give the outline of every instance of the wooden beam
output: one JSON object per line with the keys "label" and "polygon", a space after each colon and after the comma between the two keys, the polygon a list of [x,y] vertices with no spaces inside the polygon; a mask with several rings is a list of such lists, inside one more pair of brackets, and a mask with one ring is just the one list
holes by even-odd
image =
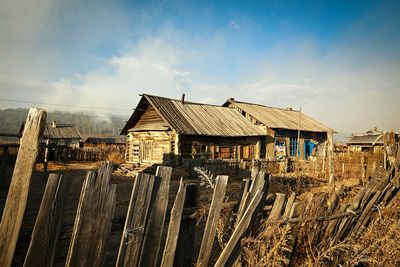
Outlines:
{"label": "wooden beam", "polygon": [[161,266],[166,267],[172,267],[174,263],[174,259],[176,247],[178,240],[183,209],[185,200],[186,190],[185,186],[183,182],[183,178],[181,178],[179,187],[171,213],[171,214],[164,252],[161,263]]}
{"label": "wooden beam", "polygon": [[218,222],[223,201],[225,196],[225,192],[228,180],[228,176],[217,176],[215,185],[214,190],[213,198],[211,204],[209,213],[208,218],[204,232],[197,263],[197,266],[208,266],[208,262],[210,257],[214,241],[216,229]]}
{"label": "wooden beam", "polygon": [[3,213],[0,225],[0,266],[5,267],[11,266],[12,260],[20,229],[26,205],[30,185],[30,181],[38,152],[39,149],[40,139],[43,133],[47,113],[44,109],[34,108],[30,108],[25,125],[23,135],[20,141],[20,149],[17,158]]}
{"label": "wooden beam", "polygon": [[65,198],[68,190],[67,179],[61,175],[55,174],[50,174],[46,186],[41,204],[35,224],[32,235],[26,258],[25,259],[24,266],[28,267],[31,266],[53,266],[57,243],[62,221]]}
{"label": "wooden beam", "polygon": [[110,185],[109,183],[113,169],[113,165],[110,161],[99,168],[98,172],[89,171],[87,175],[82,188],[77,210],[74,226],[65,267],[74,266],[101,266],[103,263],[106,243],[111,229],[112,219],[114,212],[116,200],[116,185]]}
{"label": "wooden beam", "polygon": [[170,180],[172,172],[172,167],[159,166],[156,171],[154,187],[152,194],[152,200],[150,204],[148,220],[146,226],[139,266],[148,267],[157,266],[158,256],[160,249],[161,241],[165,219],[169,196]]}
{"label": "wooden beam", "polygon": [[139,173],[136,177],[133,187],[131,197],[124,228],[124,234],[121,240],[120,246],[117,259],[116,266],[138,266],[145,228],[146,220],[151,199],[155,177],[152,175],[143,173]]}
{"label": "wooden beam", "polygon": [[[248,228],[250,221],[252,217],[253,213],[257,207],[262,197],[262,191],[257,191],[255,195],[252,199],[243,216],[239,223],[228,242],[223,250],[214,266],[217,267],[223,267],[227,261],[230,255],[236,246],[237,243],[240,242],[240,239]],[[201,266],[207,266],[206,264]]]}

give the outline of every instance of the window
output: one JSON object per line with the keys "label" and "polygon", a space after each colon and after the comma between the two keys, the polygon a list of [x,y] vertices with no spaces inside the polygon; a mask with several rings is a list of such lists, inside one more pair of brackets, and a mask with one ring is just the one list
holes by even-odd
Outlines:
{"label": "window", "polygon": [[252,157],[252,146],[250,145],[244,145],[242,148],[242,158],[245,159],[251,159]]}
{"label": "window", "polygon": [[297,138],[293,137],[290,137],[290,156],[296,156],[297,142]]}
{"label": "window", "polygon": [[231,158],[231,151],[230,147],[220,147],[220,158],[224,159],[228,159]]}

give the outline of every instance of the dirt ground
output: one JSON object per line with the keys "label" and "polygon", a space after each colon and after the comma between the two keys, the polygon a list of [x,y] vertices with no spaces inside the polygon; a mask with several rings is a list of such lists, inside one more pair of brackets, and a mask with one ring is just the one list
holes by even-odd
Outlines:
{"label": "dirt ground", "polygon": [[[70,186],[65,205],[60,237],[56,251],[55,266],[64,266],[72,231],[82,185],[87,171],[97,169],[98,165],[95,163],[74,163],[62,164],[50,163],[49,168],[49,173],[57,173],[65,175],[70,181]],[[45,187],[45,180],[43,176],[42,166],[38,163],[32,177],[29,196],[23,221],[14,257],[13,266],[22,266],[29,244],[31,235]],[[122,233],[132,188],[133,184],[133,178],[128,176],[118,175],[113,175],[111,182],[117,184],[117,199],[114,217],[110,236],[107,244],[105,260],[105,266],[114,266]],[[297,196],[301,194],[305,196],[310,192],[322,190],[328,187],[325,180],[303,177],[299,178],[295,177],[273,177],[271,183],[268,194],[272,194],[277,192],[284,193],[296,192]],[[226,196],[226,202],[235,201],[239,198],[242,180],[244,178],[250,178],[248,172],[240,173],[239,177],[230,177],[228,184]],[[210,204],[213,191],[201,185],[199,199],[198,203],[200,207],[206,207]],[[179,184],[179,180],[175,179],[171,181],[169,204],[167,213],[168,214],[172,206]],[[198,229],[196,229],[195,247],[199,247],[202,237],[202,228],[204,228],[204,217],[198,224]],[[0,191],[0,210],[2,213],[6,197],[5,186]],[[353,187],[358,181],[352,179],[339,182],[348,187]],[[200,183],[200,179],[192,179],[184,177],[185,183]],[[8,171],[8,184],[12,173],[11,166]],[[167,214],[167,223],[169,219]]]}

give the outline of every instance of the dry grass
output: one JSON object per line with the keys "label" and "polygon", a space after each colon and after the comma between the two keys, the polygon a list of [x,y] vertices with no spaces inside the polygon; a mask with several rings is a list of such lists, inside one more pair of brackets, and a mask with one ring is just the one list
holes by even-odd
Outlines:
{"label": "dry grass", "polygon": [[120,152],[119,152],[114,151],[110,153],[107,158],[109,161],[113,162],[115,166],[119,166],[121,164],[125,162],[124,154]]}
{"label": "dry grass", "polygon": [[[325,240],[324,243],[317,245],[320,237],[316,234],[321,224],[315,218],[324,215],[326,208],[326,193],[315,194],[309,201],[304,213],[303,218],[308,218],[302,221],[301,225],[288,225],[281,223],[270,224],[265,222],[256,236],[247,238],[242,241],[242,259],[246,266],[287,266],[291,259],[291,266],[387,266],[400,266],[400,194],[393,200],[390,205],[375,213],[373,222],[364,230],[360,236],[354,237],[349,237],[342,241]],[[294,253],[291,255],[295,235],[297,239]]]}

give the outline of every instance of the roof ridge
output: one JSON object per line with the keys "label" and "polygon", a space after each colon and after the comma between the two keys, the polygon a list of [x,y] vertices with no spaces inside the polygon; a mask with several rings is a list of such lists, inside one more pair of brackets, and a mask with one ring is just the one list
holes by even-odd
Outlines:
{"label": "roof ridge", "polygon": [[[187,104],[203,105],[208,106],[219,107],[226,108],[221,106],[220,105],[212,104],[203,103],[188,101],[185,100],[184,103]],[[154,95],[148,94],[141,94],[140,96],[154,97],[159,98],[170,100],[181,102],[181,100],[173,98],[166,97]]]}
{"label": "roof ridge", "polygon": [[286,111],[301,112],[298,110],[292,109],[290,110],[286,108],[277,107],[267,106],[262,104],[247,102],[234,100],[228,99],[228,101],[239,103],[253,105],[269,108],[274,109],[278,109]]}

